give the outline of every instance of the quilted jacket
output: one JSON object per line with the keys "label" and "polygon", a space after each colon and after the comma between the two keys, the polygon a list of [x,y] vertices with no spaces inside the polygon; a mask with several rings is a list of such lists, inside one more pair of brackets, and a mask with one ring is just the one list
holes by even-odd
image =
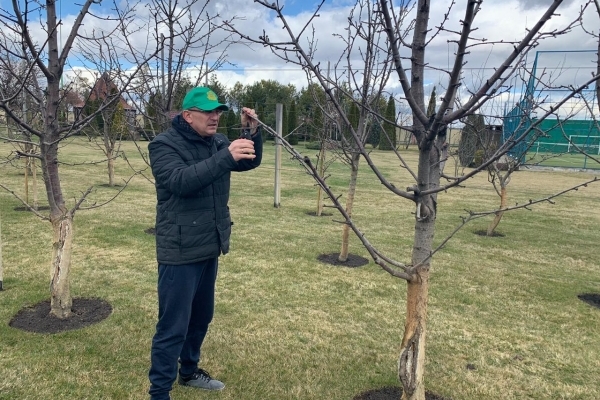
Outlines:
{"label": "quilted jacket", "polygon": [[235,161],[228,149],[230,142],[224,135],[219,134],[206,138],[199,136],[179,114],[173,121],[170,129],[156,136],[148,146],[151,167],[155,180],[157,198],[156,223],[155,227],[157,259],[158,263],[172,265],[181,265],[217,257],[228,252],[232,224],[228,206],[231,171],[247,171],[259,166],[262,158],[262,136],[259,132],[253,137],[256,159]]}

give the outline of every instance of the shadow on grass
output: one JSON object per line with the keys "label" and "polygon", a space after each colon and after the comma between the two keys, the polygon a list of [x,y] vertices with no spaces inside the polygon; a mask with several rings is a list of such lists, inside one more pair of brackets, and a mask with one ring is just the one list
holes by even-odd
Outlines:
{"label": "shadow on grass", "polygon": [[[326,217],[334,215],[331,213],[323,212],[318,216],[321,217]],[[317,216],[317,215],[316,211],[306,211],[306,215],[313,216]]]}
{"label": "shadow on grass", "polygon": [[588,304],[596,308],[600,308],[600,294],[594,293],[585,293],[587,294],[582,294],[578,295],[578,298]]}
{"label": "shadow on grass", "polygon": [[[30,208],[29,208],[25,206],[19,206],[14,208],[14,211],[30,211]],[[38,206],[36,211],[45,211],[50,210],[50,207],[48,206]]]}
{"label": "shadow on grass", "polygon": [[487,231],[485,230],[478,230],[473,232],[474,234],[485,237],[505,237],[505,235],[501,233],[495,231],[489,236],[487,235]]}

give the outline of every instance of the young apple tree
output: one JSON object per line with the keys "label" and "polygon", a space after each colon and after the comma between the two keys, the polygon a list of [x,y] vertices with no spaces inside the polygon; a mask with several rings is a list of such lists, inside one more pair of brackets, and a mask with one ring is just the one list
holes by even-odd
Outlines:
{"label": "young apple tree", "polygon": [[[517,71],[528,52],[546,39],[550,40],[568,33],[578,23],[579,15],[572,21],[562,22],[562,29],[543,29],[554,16],[563,1],[557,0],[550,3],[519,40],[514,41],[500,36],[491,40],[478,36],[476,19],[484,2],[480,0],[467,0],[461,12],[454,11],[457,2],[450,2],[447,9],[434,11],[429,0],[410,2],[395,2],[388,0],[356,1],[357,7],[373,7],[370,18],[356,18],[353,22],[358,27],[357,32],[384,32],[387,39],[376,44],[385,51],[380,60],[389,60],[397,84],[402,89],[394,95],[399,102],[409,108],[412,115],[411,129],[418,147],[418,165],[414,171],[396,150],[400,167],[407,169],[413,182],[392,182],[377,166],[365,148],[362,127],[369,117],[395,124],[374,111],[370,96],[383,92],[380,88],[374,92],[368,89],[371,77],[367,68],[361,77],[359,62],[349,63],[349,75],[357,80],[359,90],[345,96],[359,105],[362,123],[353,124],[348,111],[336,95],[347,82],[328,78],[316,57],[314,37],[321,33],[309,28],[317,17],[324,0],[305,26],[295,29],[287,20],[280,2],[254,0],[277,15],[284,33],[276,27],[256,37],[238,31],[241,37],[271,48],[272,52],[289,62],[298,64],[321,84],[335,108],[338,118],[350,134],[354,151],[368,164],[379,181],[393,194],[407,201],[407,207],[414,208],[414,235],[412,253],[406,263],[378,249],[358,227],[347,209],[319,176],[310,159],[301,155],[284,141],[284,145],[317,181],[343,217],[345,224],[353,231],[372,257],[374,262],[391,275],[407,281],[406,315],[398,365],[398,376],[403,388],[403,400],[425,400],[424,370],[428,295],[432,257],[450,237],[444,239],[438,247],[434,247],[439,193],[464,184],[475,175],[482,172],[520,143],[526,141],[540,122],[534,123],[524,131],[504,142],[480,165],[461,176],[448,176],[443,173],[447,155],[446,131],[449,125],[485,109],[486,104],[509,90],[506,83]],[[442,39],[454,47],[448,69],[432,65],[443,73],[439,86],[443,89],[441,104],[435,113],[428,115],[425,100],[426,69],[436,52],[428,52],[429,47]],[[502,57],[478,84],[468,80],[464,65],[484,46],[505,47]],[[599,78],[594,76],[552,105],[537,102],[539,121],[554,115],[561,106],[585,87]],[[371,38],[365,37],[365,42],[348,43],[366,52]],[[471,212],[464,222],[482,215],[490,216],[493,212],[476,214]],[[591,180],[564,191],[572,190],[595,180]],[[429,25],[434,15],[437,25],[433,27]],[[550,196],[539,201],[547,201],[555,196]],[[362,61],[368,65],[366,57]]]}
{"label": "young apple tree", "polygon": [[[51,314],[59,318],[68,318],[72,313],[72,299],[69,285],[72,249],[74,234],[74,216],[94,187],[90,187],[72,205],[65,200],[60,172],[61,168],[59,149],[63,142],[86,126],[96,113],[71,122],[61,121],[60,114],[67,97],[61,87],[61,83],[69,55],[77,41],[93,40],[85,35],[83,22],[94,20],[90,7],[99,4],[97,0],[83,0],[75,19],[60,47],[59,42],[60,27],[63,23],[57,14],[57,2],[53,0],[41,1],[12,1],[12,10],[0,9],[0,58],[15,57],[27,68],[9,71],[15,83],[13,92],[0,94],[0,107],[9,119],[27,134],[20,138],[2,138],[11,142],[24,142],[40,150],[25,155],[40,160],[50,215],[44,215],[30,207],[14,190],[0,183],[0,187],[12,193],[39,217],[50,222],[53,230],[53,248],[51,262],[51,280],[50,284]],[[135,8],[129,7],[122,10],[118,17],[105,17],[101,20],[103,25],[120,27],[112,31],[126,33],[130,27],[134,27],[129,16],[135,12]],[[25,114],[20,107],[15,108],[15,98],[26,96],[31,107]],[[130,77],[120,89],[125,91],[137,69],[130,71]],[[35,113],[39,118],[28,118]]]}

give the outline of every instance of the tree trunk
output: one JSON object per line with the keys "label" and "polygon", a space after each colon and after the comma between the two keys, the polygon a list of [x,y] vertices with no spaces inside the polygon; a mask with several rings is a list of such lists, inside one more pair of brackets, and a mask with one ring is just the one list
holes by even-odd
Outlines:
{"label": "tree trunk", "polygon": [[24,172],[25,172],[24,179],[24,191],[25,189],[24,195],[25,201],[28,205],[30,204],[29,199],[29,184],[30,164],[30,157],[26,157],[24,161],[25,161],[25,165]]}
{"label": "tree trunk", "polygon": [[115,162],[114,158],[111,153],[108,159],[108,175],[109,181],[108,183],[109,187],[113,187],[114,185],[114,166]]}
{"label": "tree trunk", "polygon": [[58,102],[59,92],[57,82],[49,79],[48,104],[46,109],[45,122],[46,129],[45,140],[40,141],[40,146],[42,157],[42,169],[48,202],[50,210],[50,219],[53,230],[53,253],[51,261],[50,277],[51,307],[50,313],[59,318],[66,318],[71,315],[72,300],[70,295],[69,276],[73,236],[73,215],[67,209],[63,197],[59,173],[58,150],[58,129],[56,119],[56,106]]}
{"label": "tree trunk", "polygon": [[[319,165],[318,166],[318,171],[319,177],[324,178],[324,174],[325,162],[326,152],[325,148],[327,143],[323,140],[321,143],[321,148],[319,152],[318,161]],[[323,211],[323,191],[320,185],[318,187],[317,205],[316,216],[321,216]]]}
{"label": "tree trunk", "polygon": [[107,122],[111,120],[108,116],[112,117],[110,113],[107,116],[104,112],[102,115],[104,120],[103,135],[105,150],[105,154],[107,158],[108,178],[109,179],[108,186],[113,188],[114,184],[114,151],[115,147],[114,142],[110,137],[110,124]]}
{"label": "tree trunk", "polygon": [[416,272],[415,280],[407,282],[407,312],[404,335],[401,346],[401,351],[398,364],[398,376],[403,388],[402,400],[425,400],[424,371],[426,326],[428,290],[429,280],[429,266],[425,265]]}
{"label": "tree trunk", "polygon": [[[486,235],[491,236],[493,235],[502,218],[504,211],[497,211],[493,220],[488,227]],[[501,183],[501,188],[500,197],[501,201],[500,206],[500,210],[506,208],[507,197],[506,192],[506,185],[503,183]]]}
{"label": "tree trunk", "polygon": [[[360,156],[358,153],[353,153],[351,159],[351,173],[346,204],[346,212],[350,218],[352,215],[352,211],[356,189]],[[349,238],[350,228],[348,224],[344,224],[343,226],[341,250],[337,261],[346,262],[349,254]]]}
{"label": "tree trunk", "polygon": [[33,202],[32,206],[34,210],[38,210],[39,200],[38,202],[37,185],[37,174],[36,159],[32,158],[30,163],[32,175],[32,186],[33,198]]}
{"label": "tree trunk", "polygon": [[[417,204],[414,240],[412,255],[412,265],[414,265],[413,278],[407,282],[407,313],[404,333],[398,365],[398,376],[403,388],[402,400],[425,400],[424,367],[425,358],[426,328],[430,261],[434,235],[437,210],[437,197],[435,194],[417,197]],[[440,167],[440,152],[441,146],[433,146],[430,141],[424,149],[420,149],[418,173],[418,193],[439,187]]]}
{"label": "tree trunk", "polygon": [[57,218],[52,218],[53,234],[53,249],[51,275],[51,313],[59,318],[66,318],[71,315],[72,299],[70,293],[69,279],[73,238],[73,215],[68,212],[61,215]]}

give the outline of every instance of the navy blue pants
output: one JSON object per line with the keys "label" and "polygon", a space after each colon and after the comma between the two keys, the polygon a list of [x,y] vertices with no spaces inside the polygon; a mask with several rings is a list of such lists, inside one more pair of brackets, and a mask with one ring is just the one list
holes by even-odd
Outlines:
{"label": "navy blue pants", "polygon": [[151,367],[149,372],[150,388],[149,392],[153,400],[169,399],[169,393],[177,376],[178,357],[181,362],[180,370],[183,375],[190,375],[196,370],[200,357],[200,349],[214,314],[214,300],[215,284],[218,267],[218,259],[215,258],[196,263],[177,266],[158,264],[158,320],[151,350]]}

